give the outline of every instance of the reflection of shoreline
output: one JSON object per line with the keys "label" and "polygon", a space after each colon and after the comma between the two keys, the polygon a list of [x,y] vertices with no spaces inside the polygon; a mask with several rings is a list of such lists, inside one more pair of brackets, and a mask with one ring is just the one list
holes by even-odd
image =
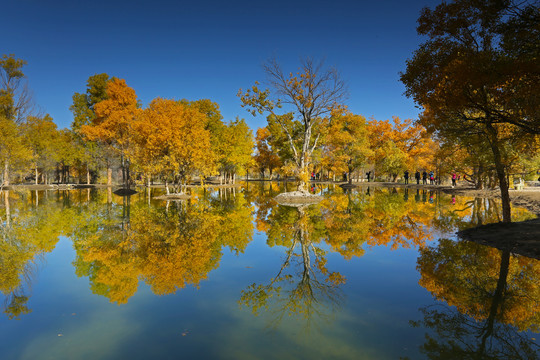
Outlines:
{"label": "reflection of shoreline", "polygon": [[458,232],[458,236],[462,239],[493,247],[502,250],[509,250],[513,253],[540,260],[540,219],[534,219],[520,222],[487,224],[476,228],[463,230]]}

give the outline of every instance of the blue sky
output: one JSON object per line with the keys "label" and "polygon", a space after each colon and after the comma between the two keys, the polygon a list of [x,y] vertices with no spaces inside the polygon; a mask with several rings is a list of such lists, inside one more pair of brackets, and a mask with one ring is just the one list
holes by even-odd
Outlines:
{"label": "blue sky", "polygon": [[60,128],[70,126],[73,117],[69,110],[74,92],[84,92],[88,76],[104,72],[123,79],[134,89],[144,106],[156,97],[194,100],[208,97],[219,104],[225,120],[241,117],[254,129],[265,125],[265,117],[254,118],[242,108],[236,94],[239,88],[246,88],[265,78],[260,64],[271,57],[277,57],[286,72],[296,72],[301,58],[325,59],[325,63],[336,67],[348,84],[349,94],[346,104],[354,113],[382,120],[397,116],[401,118],[417,118],[418,111],[413,102],[403,96],[404,88],[399,81],[399,72],[404,70],[406,61],[422,40],[416,35],[416,21],[423,6],[435,7],[440,1],[435,0],[323,1],[172,1],[158,0],[148,1],[12,0],[2,5],[4,35],[0,41],[0,53],[13,54],[29,63],[24,69],[36,102],[44,112],[51,115]]}

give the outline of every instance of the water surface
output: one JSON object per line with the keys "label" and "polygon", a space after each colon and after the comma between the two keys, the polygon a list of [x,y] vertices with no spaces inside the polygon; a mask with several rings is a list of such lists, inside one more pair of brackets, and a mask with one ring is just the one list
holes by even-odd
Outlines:
{"label": "water surface", "polygon": [[[119,197],[106,190],[39,191],[3,192],[1,201],[0,278],[3,312],[0,318],[0,352],[5,359],[145,359],[149,358],[264,359],[538,359],[540,314],[540,261],[457,239],[456,230],[500,220],[500,206],[495,200],[458,197],[428,191],[365,187],[348,193],[334,186],[316,186],[311,190],[325,197],[320,204],[296,207],[279,206],[272,198],[284,189],[278,184],[249,183],[241,188],[194,190],[192,200],[170,202],[151,199],[160,194],[160,189],[144,190],[129,198]],[[513,210],[516,221],[534,217],[523,209]]]}

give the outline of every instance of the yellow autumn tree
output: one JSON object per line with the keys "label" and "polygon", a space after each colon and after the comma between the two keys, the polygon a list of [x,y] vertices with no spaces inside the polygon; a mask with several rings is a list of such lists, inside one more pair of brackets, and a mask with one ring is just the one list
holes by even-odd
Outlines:
{"label": "yellow autumn tree", "polygon": [[129,167],[132,155],[133,125],[139,113],[137,98],[135,91],[126,84],[125,80],[115,78],[107,83],[107,94],[108,98],[94,105],[95,118],[90,125],[83,125],[79,131],[90,140],[104,143],[121,156],[122,171],[124,187],[129,189],[130,183],[130,178]]}
{"label": "yellow autumn tree", "polygon": [[[172,180],[175,188],[175,192],[182,191],[190,177],[196,174],[207,175],[212,169],[213,157],[210,144],[210,132],[205,127],[207,120],[204,114],[195,108],[183,104],[177,101],[158,98],[152,101],[147,108],[143,110],[140,119],[136,124],[137,164],[149,174],[165,173],[167,180]],[[169,186],[166,190],[169,194]]]}
{"label": "yellow autumn tree", "polygon": [[368,122],[369,133],[371,144],[373,151],[372,161],[375,166],[375,170],[390,175],[394,181],[404,170],[423,169],[429,169],[433,163],[433,157],[436,150],[436,146],[433,140],[424,127],[416,123],[409,119],[402,121],[397,117],[393,117],[392,122],[388,120],[380,121],[372,119]]}
{"label": "yellow autumn tree", "polygon": [[334,166],[336,170],[348,173],[348,178],[350,185],[352,182],[352,172],[363,165],[367,164],[368,160],[372,153],[369,143],[369,134],[364,116],[354,114],[345,109],[337,109],[332,112],[329,122],[325,142],[327,151],[324,157],[331,158]]}

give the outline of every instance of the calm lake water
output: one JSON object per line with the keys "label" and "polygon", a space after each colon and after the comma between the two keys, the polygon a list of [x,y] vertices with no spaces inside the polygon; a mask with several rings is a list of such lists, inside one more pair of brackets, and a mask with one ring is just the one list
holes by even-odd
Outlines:
{"label": "calm lake water", "polygon": [[[338,187],[318,186],[312,190],[324,196],[322,203],[300,207],[281,206],[271,199],[285,189],[276,184],[250,183],[236,190],[195,190],[191,200],[169,202],[152,199],[161,189],[144,190],[128,199],[117,196],[106,190],[38,191],[4,192],[0,203],[0,285],[2,313],[0,317],[0,358],[5,359],[488,359],[540,359],[540,261],[519,256],[456,239],[456,230],[500,220],[499,204],[495,200],[454,197],[436,192],[366,187],[346,193]],[[514,209],[516,221],[534,217],[525,210]]]}

